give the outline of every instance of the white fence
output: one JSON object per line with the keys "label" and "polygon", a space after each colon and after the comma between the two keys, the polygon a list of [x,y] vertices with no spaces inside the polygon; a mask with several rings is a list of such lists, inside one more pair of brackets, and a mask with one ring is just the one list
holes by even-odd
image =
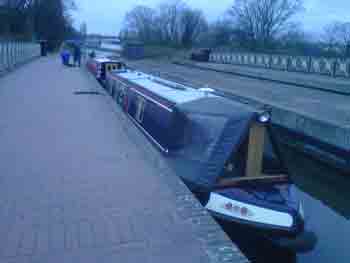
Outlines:
{"label": "white fence", "polygon": [[0,73],[14,69],[17,66],[24,63],[29,61],[34,58],[40,56],[40,44],[34,43],[23,42],[15,41],[8,41],[0,40]]}
{"label": "white fence", "polygon": [[326,58],[306,57],[298,56],[276,55],[264,54],[242,53],[227,53],[213,52],[210,56],[210,62],[226,64],[242,65],[288,71],[309,73],[332,76],[335,77],[343,77],[350,78],[350,60],[345,60],[334,58]]}

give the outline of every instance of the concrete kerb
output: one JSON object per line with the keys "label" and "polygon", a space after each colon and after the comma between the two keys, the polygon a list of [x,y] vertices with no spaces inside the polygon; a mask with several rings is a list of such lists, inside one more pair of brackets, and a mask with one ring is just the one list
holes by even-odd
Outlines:
{"label": "concrete kerb", "polygon": [[[199,203],[187,187],[174,172],[169,168],[160,152],[148,141],[125,114],[121,114],[121,110],[116,105],[112,97],[106,95],[106,103],[109,103],[114,112],[123,123],[127,134],[132,138],[132,140],[143,153],[145,160],[153,165],[160,171],[159,175],[161,179],[169,188],[176,197],[177,201],[177,207],[179,214],[193,226],[197,238],[208,257],[211,263],[227,262],[238,263],[242,263],[249,262],[237,247],[227,236],[210,215]],[[94,84],[96,91],[102,92],[107,95],[107,92],[103,89],[95,78],[84,68],[81,69],[82,74],[86,75]]]}
{"label": "concrete kerb", "polygon": [[293,109],[269,104],[256,98],[246,97],[232,93],[224,92],[218,92],[218,94],[225,95],[243,103],[254,105],[259,108],[265,108],[271,110],[272,118],[272,123],[282,128],[307,137],[312,138],[319,142],[342,150],[346,156],[332,153],[327,150],[328,146],[319,148],[317,145],[309,145],[299,144],[302,142],[290,142],[290,135],[281,140],[282,143],[295,148],[299,151],[306,153],[318,160],[320,160],[344,171],[350,171],[350,125],[339,127],[337,124],[329,122],[325,122],[318,120],[304,112],[302,113],[297,112]]}
{"label": "concrete kerb", "polygon": [[321,121],[309,116],[306,114],[302,114],[286,109],[274,107],[272,109],[272,117],[273,123],[277,124],[281,126],[294,131],[316,139],[327,144],[332,145],[344,150],[349,151],[350,149],[350,143],[349,139],[350,135],[350,130],[348,126],[340,127],[334,123],[326,122]]}
{"label": "concrete kerb", "polygon": [[[267,108],[271,110],[272,114],[272,121],[273,123],[283,127],[300,133],[309,136],[316,138],[320,141],[327,143],[348,151],[350,150],[350,126],[339,127],[337,123],[321,121],[312,116],[306,112],[299,112],[294,109],[290,109],[286,107],[278,105],[255,98],[247,97],[231,92],[218,92],[224,95],[232,97],[244,103],[254,104],[261,108]],[[324,133],[325,132],[329,133],[326,137]],[[319,131],[323,131],[322,135]]]}

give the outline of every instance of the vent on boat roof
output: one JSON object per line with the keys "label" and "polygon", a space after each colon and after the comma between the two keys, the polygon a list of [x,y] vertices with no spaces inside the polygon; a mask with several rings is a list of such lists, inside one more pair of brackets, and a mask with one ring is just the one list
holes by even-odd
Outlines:
{"label": "vent on boat roof", "polygon": [[153,81],[159,84],[161,84],[168,87],[179,90],[186,90],[186,89],[183,85],[175,83],[172,83],[160,80],[161,79],[153,79]]}
{"label": "vent on boat roof", "polygon": [[73,94],[76,95],[100,95],[104,96],[104,94],[98,91],[74,91]]}

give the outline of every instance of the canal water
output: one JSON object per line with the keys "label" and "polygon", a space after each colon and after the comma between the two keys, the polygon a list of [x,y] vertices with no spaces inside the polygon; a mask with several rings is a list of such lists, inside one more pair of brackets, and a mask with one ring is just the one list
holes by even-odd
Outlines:
{"label": "canal water", "polygon": [[274,246],[267,241],[255,236],[254,233],[247,233],[246,229],[241,229],[237,226],[233,227],[228,225],[222,224],[223,228],[226,232],[252,262],[259,262],[309,263],[314,262],[320,263],[327,262],[346,263],[350,262],[350,251],[349,247],[350,239],[350,206],[349,202],[350,198],[350,179],[344,174],[303,154],[296,152],[289,148],[285,147],[283,151],[286,155],[289,169],[298,188],[299,194],[303,203],[306,220],[306,228],[316,233],[318,240],[317,244],[314,250],[303,254],[294,254]]}

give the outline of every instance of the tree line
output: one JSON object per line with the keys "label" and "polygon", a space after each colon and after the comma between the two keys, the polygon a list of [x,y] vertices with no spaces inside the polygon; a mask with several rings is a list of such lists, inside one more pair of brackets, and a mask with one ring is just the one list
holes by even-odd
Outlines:
{"label": "tree line", "polygon": [[49,48],[53,49],[60,45],[61,41],[65,38],[77,34],[77,33],[73,26],[73,21],[70,12],[76,8],[74,0],[0,0],[0,36],[6,37],[26,39],[41,39],[48,40]]}
{"label": "tree line", "polygon": [[210,24],[200,9],[192,8],[182,1],[165,2],[157,8],[152,8],[142,5],[137,6],[126,14],[123,28],[120,34],[121,39],[131,39],[141,41],[147,44],[154,44],[189,47],[197,46],[208,47],[228,47],[245,50],[265,52],[276,51],[307,55],[322,55],[350,57],[350,22],[333,22],[326,26],[318,39],[312,38],[309,33],[304,31],[301,22],[297,22],[297,15],[302,14],[304,10],[303,0],[234,0],[225,14]]}
{"label": "tree line", "polygon": [[176,46],[178,45],[187,46],[191,46],[203,32],[207,30],[208,24],[201,10],[191,8],[183,2],[178,2],[161,4],[159,8],[155,9],[145,6],[137,6],[125,15],[125,24],[124,28],[121,32],[121,38],[137,39],[146,43],[165,44]]}

